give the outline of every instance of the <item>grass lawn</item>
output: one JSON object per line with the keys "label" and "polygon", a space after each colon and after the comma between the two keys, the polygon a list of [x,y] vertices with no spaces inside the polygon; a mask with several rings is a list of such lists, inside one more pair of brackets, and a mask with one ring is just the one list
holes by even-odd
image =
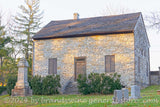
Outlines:
{"label": "grass lawn", "polygon": [[134,100],[130,100],[130,101],[123,104],[112,105],[112,99],[113,95],[61,95],[43,96],[37,96],[35,95],[31,97],[11,97],[7,95],[1,96],[0,97],[0,106],[5,107],[16,106],[14,107],[20,106],[18,107],[29,106],[33,107],[36,106],[42,107],[40,106],[54,107],[52,106],[59,107],[91,107],[89,106],[96,107],[160,107],[160,95],[157,95],[156,90],[160,90],[160,86],[155,85],[157,86],[152,86],[148,87],[145,89],[141,90],[141,94],[142,98],[140,99]]}

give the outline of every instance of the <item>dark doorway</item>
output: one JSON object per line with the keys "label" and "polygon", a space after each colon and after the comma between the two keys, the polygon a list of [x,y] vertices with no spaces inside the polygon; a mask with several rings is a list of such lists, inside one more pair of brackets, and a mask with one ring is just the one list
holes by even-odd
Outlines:
{"label": "dark doorway", "polygon": [[79,79],[78,78],[78,75],[81,74],[84,76],[86,75],[86,57],[76,57],[75,60],[75,80]]}

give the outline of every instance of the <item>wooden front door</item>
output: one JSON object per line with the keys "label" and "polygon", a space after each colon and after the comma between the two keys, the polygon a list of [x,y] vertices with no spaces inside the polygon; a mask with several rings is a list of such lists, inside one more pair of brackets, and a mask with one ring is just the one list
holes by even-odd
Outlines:
{"label": "wooden front door", "polygon": [[75,80],[79,79],[78,78],[78,75],[81,74],[84,76],[86,75],[86,58],[84,57],[78,57],[76,58],[75,59]]}

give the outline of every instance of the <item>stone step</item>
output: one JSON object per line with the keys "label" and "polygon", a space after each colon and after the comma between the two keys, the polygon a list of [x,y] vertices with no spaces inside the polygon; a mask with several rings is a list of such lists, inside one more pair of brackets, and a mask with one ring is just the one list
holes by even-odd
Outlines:
{"label": "stone step", "polygon": [[78,83],[76,82],[69,82],[65,89],[64,95],[65,94],[79,94],[78,89]]}

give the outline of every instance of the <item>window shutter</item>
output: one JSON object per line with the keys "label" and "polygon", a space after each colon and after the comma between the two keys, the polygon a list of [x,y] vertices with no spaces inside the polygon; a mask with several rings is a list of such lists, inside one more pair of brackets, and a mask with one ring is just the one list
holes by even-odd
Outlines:
{"label": "window shutter", "polygon": [[52,75],[53,74],[57,74],[57,58],[51,58],[49,59],[48,70],[48,74]]}
{"label": "window shutter", "polygon": [[108,72],[115,72],[115,55],[106,55],[105,58],[105,71]]}
{"label": "window shutter", "polygon": [[110,55],[106,55],[105,58],[105,71],[107,72],[111,72],[110,67]]}
{"label": "window shutter", "polygon": [[115,56],[113,55],[109,56],[111,57],[110,60],[111,72],[115,72]]}

